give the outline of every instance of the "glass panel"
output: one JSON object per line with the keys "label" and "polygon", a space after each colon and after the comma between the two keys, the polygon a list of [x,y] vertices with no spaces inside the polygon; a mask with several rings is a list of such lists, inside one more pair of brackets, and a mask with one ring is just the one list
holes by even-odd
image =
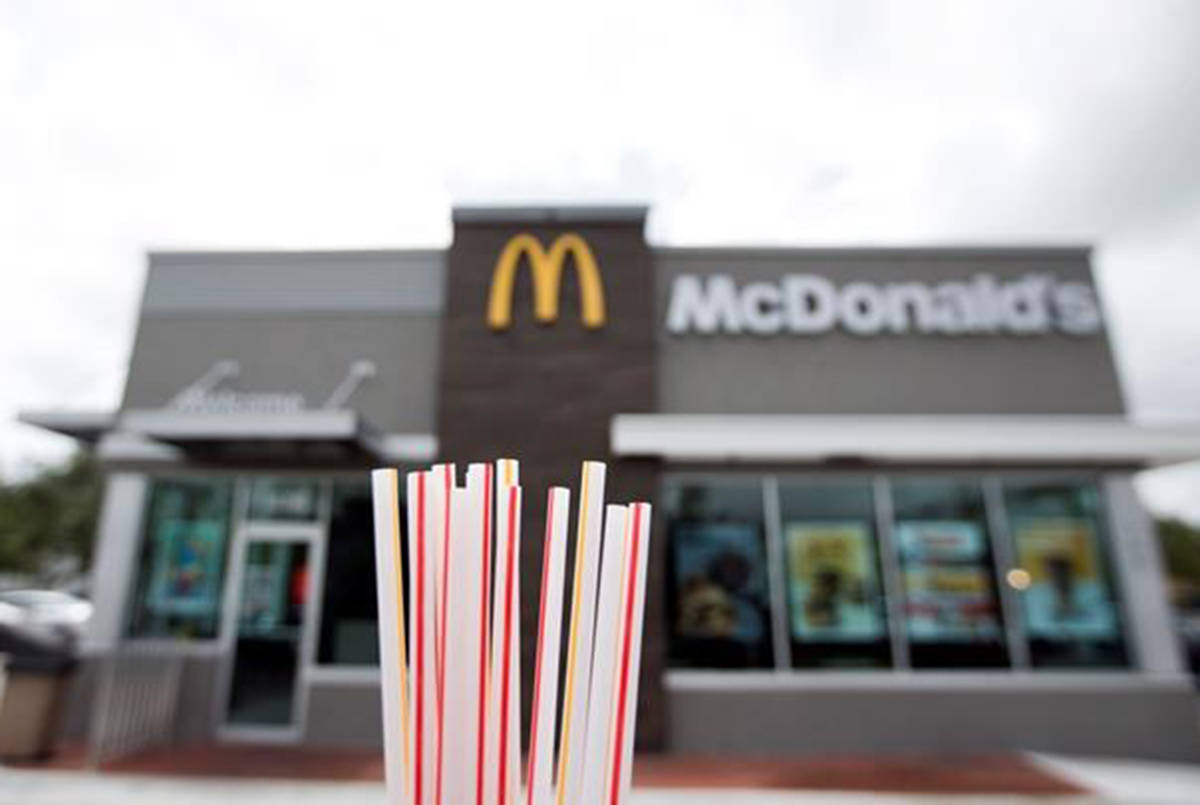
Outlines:
{"label": "glass panel", "polygon": [[757,479],[669,479],[665,482],[669,562],[668,616],[671,624],[670,656],[673,664],[681,667],[734,668],[771,667],[772,660],[761,482]]}
{"label": "glass panel", "polygon": [[892,661],[876,539],[872,488],[868,480],[784,482],[780,484],[781,529],[787,566],[789,621],[794,667],[887,667]]}
{"label": "glass panel", "polygon": [[[346,482],[334,484],[332,514],[329,533],[318,659],[319,664],[377,665],[379,661],[378,646],[371,488],[368,483]],[[401,538],[401,550],[407,542]]]}
{"label": "glass panel", "polygon": [[146,517],[146,528],[129,625],[130,635],[137,637],[213,638],[218,629],[232,494],[231,482],[215,480],[157,480],[153,485]]}
{"label": "glass panel", "polygon": [[1018,590],[1034,667],[1125,666],[1129,661],[1122,636],[1119,609],[1104,554],[1098,490],[1091,484],[1056,481],[1005,483],[1005,499],[1017,566],[1007,574],[1009,583]]}
{"label": "glass panel", "polygon": [[995,570],[980,483],[942,479],[903,479],[893,481],[894,540],[899,555],[905,599],[904,612],[913,668],[1003,667],[1009,663],[999,604]]}
{"label": "glass panel", "polygon": [[252,483],[247,518],[251,520],[297,522],[310,522],[317,519],[318,511],[318,485],[317,480],[277,478],[255,478]]}
{"label": "glass panel", "polygon": [[308,545],[302,542],[248,541],[239,604],[233,669],[226,722],[232,725],[285,726],[293,724],[293,709],[304,611],[309,589]]}

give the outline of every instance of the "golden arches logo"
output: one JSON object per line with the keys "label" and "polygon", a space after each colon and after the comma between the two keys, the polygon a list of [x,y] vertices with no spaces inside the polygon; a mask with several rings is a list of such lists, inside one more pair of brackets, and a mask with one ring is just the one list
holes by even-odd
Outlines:
{"label": "golden arches logo", "polygon": [[548,323],[557,320],[564,265],[568,255],[572,256],[580,288],[582,321],[585,327],[593,329],[603,326],[606,320],[604,293],[598,266],[590,247],[580,235],[568,232],[557,237],[547,251],[537,238],[527,233],[517,234],[506,243],[496,262],[488,300],[487,319],[489,327],[496,330],[506,329],[512,324],[513,292],[517,272],[523,257],[527,257],[531,268],[534,299],[534,315],[537,322]]}

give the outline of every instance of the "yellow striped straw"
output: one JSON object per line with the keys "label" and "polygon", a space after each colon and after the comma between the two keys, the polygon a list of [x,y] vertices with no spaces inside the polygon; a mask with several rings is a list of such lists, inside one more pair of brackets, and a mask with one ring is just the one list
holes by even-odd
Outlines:
{"label": "yellow striped straw", "polygon": [[589,489],[587,481],[588,476],[585,463],[582,475],[581,488],[572,599],[571,624],[569,634],[569,641],[566,684],[564,690],[564,710],[562,718],[559,765],[557,784],[557,805],[564,805],[567,791],[566,776],[570,751],[570,726],[573,708],[573,692],[575,681],[574,669],[577,652],[577,634],[582,607],[580,599],[585,551]]}

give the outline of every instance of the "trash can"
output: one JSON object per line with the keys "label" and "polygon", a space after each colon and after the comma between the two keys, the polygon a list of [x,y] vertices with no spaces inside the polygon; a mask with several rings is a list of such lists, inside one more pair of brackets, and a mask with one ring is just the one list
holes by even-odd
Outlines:
{"label": "trash can", "polygon": [[26,760],[44,757],[51,753],[77,661],[73,642],[60,635],[4,624],[0,629],[0,653],[7,656],[2,696],[0,700],[0,758]]}

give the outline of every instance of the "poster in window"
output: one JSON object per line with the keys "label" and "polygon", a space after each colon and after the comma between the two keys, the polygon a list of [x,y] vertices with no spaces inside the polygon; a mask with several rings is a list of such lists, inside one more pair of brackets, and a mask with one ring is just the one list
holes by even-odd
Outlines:
{"label": "poster in window", "polygon": [[172,519],[160,522],[156,530],[157,547],[147,607],[159,615],[206,616],[216,611],[220,586],[220,570],[224,529],[220,522],[193,522]]}
{"label": "poster in window", "polygon": [[997,639],[1001,632],[984,531],[978,523],[966,520],[943,520],[899,521],[894,528],[900,553],[906,597],[905,606],[908,633],[913,642],[971,641]]}
{"label": "poster in window", "polygon": [[1026,629],[1030,636],[1048,639],[1103,639],[1116,637],[1118,626],[1116,613],[1101,572],[1094,527],[1089,520],[1073,518],[1017,518],[1013,530],[1019,566],[1030,574],[1030,585],[1021,594],[1026,620]]}
{"label": "poster in window", "polygon": [[673,529],[674,563],[677,598],[677,634],[689,638],[725,639],[755,645],[765,637],[766,590],[764,553],[757,523],[677,523]]}
{"label": "poster in window", "polygon": [[786,524],[784,532],[788,555],[791,632],[795,640],[845,642],[871,641],[884,636],[886,627],[878,607],[878,584],[870,531],[864,523],[856,521],[840,522],[794,522]]}
{"label": "poster in window", "polygon": [[984,533],[977,523],[969,520],[902,520],[896,524],[895,533],[900,552],[906,562],[936,562],[941,563],[964,562],[980,562],[986,553]]}
{"label": "poster in window", "polygon": [[288,579],[291,546],[280,544],[254,543],[247,548],[247,558],[243,573],[239,629],[243,632],[255,628],[269,629],[284,622],[286,613],[285,608],[289,602]]}

